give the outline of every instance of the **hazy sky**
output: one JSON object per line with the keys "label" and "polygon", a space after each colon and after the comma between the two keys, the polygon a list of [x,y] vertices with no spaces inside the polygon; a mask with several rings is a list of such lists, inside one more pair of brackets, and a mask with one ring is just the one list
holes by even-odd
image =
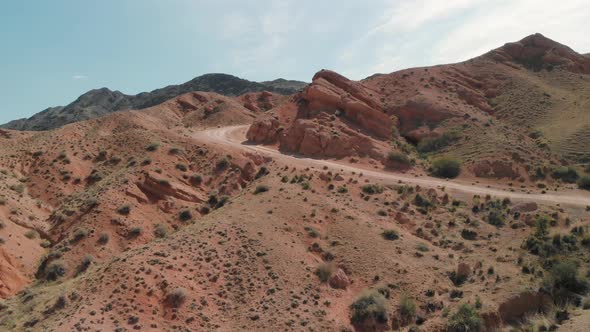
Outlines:
{"label": "hazy sky", "polygon": [[423,0],[399,1],[388,0],[166,0],[0,0],[0,123],[31,115],[49,106],[66,105],[87,90],[104,86],[130,94],[184,82],[204,73],[223,72],[258,81],[281,77],[309,81],[314,73],[323,68],[332,69],[354,79],[360,79],[377,72],[390,72],[409,67],[461,61],[536,32],[540,32],[583,53],[590,52],[590,2],[586,0]]}

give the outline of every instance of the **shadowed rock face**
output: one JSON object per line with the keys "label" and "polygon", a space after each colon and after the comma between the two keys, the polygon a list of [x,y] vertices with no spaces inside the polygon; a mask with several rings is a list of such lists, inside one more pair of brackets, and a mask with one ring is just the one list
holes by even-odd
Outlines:
{"label": "shadowed rock face", "polygon": [[213,92],[228,96],[238,96],[246,93],[267,91],[286,95],[295,93],[307,84],[303,82],[282,80],[283,79],[261,83],[249,81],[225,74],[206,74],[183,84],[169,86],[149,92],[141,93],[137,95],[126,95],[118,91],[112,91],[107,88],[96,89],[89,91],[67,106],[52,107],[34,115],[30,118],[16,120],[0,126],[7,129],[40,131],[57,128],[70,123],[96,118],[114,112],[135,109],[142,109],[154,106],[185,93],[196,91]]}

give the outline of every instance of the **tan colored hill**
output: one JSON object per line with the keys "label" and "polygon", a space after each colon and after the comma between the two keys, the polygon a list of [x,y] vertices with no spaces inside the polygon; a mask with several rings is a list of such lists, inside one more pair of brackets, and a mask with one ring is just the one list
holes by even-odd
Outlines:
{"label": "tan colored hill", "polygon": [[[274,124],[268,115],[252,127],[249,138],[257,142],[279,142],[282,149],[307,155],[341,158],[349,156],[358,157],[368,156],[387,164],[387,151],[401,151],[406,154],[417,148],[418,155],[430,156],[451,155],[463,160],[469,175],[527,181],[536,176],[536,169],[546,170],[562,164],[573,164],[587,161],[590,156],[585,132],[589,122],[585,114],[588,107],[590,83],[590,61],[568,48],[537,33],[516,43],[510,43],[487,54],[463,63],[403,70],[395,73],[375,75],[359,82],[353,82],[333,72],[323,71],[316,74],[311,85],[298,95],[298,113],[287,122]],[[420,157],[416,155],[417,167],[421,167]],[[284,128],[279,134],[276,128]]]}
{"label": "tan colored hill", "polygon": [[[553,119],[565,105],[572,115],[585,97],[566,87],[575,83],[581,90],[587,77],[583,60],[567,48],[536,35],[461,64],[411,69],[355,82],[329,70],[317,73],[312,84],[293,97],[261,92],[229,97],[210,92],[189,92],[146,110],[121,112],[43,132],[0,131],[0,297],[0,331],[423,331],[496,331],[583,330],[588,319],[588,251],[590,247],[589,195],[557,180],[546,178],[541,189],[529,177],[542,162],[550,166],[574,163],[574,158],[543,125],[567,126],[569,119]],[[446,154],[463,160],[463,170],[458,180],[424,178],[433,159]],[[534,197],[560,197],[559,203]],[[533,66],[526,67],[529,52],[534,57]],[[394,182],[390,174],[405,174]]]}

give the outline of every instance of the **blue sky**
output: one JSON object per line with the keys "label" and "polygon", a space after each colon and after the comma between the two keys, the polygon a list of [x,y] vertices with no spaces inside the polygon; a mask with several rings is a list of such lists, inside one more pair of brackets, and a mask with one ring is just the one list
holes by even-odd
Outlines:
{"label": "blue sky", "polygon": [[390,72],[409,67],[461,61],[483,53],[508,41],[513,41],[535,32],[540,32],[583,53],[590,53],[590,39],[585,35],[590,29],[590,3],[586,0],[563,0],[559,2],[544,0],[414,0],[410,1],[372,0],[359,1],[315,0],[55,0],[48,1],[17,0],[0,0],[0,123],[34,114],[49,106],[66,105],[87,90],[104,86],[130,94],[184,82],[204,73],[223,72],[258,81],[281,77],[309,81],[315,72],[323,68],[335,70],[353,79],[360,79],[377,72]]}

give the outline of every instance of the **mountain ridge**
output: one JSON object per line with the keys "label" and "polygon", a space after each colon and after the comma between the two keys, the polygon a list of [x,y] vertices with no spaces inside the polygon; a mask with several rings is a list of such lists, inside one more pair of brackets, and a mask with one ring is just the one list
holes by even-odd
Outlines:
{"label": "mountain ridge", "polygon": [[246,93],[267,91],[285,95],[294,94],[308,83],[293,80],[277,79],[272,81],[258,82],[249,81],[232,75],[220,73],[211,73],[202,75],[184,83],[176,85],[171,85],[148,92],[142,92],[135,95],[128,95],[116,90],[111,90],[105,87],[93,89],[83,94],[71,103],[65,106],[50,107],[28,118],[14,120],[0,126],[5,129],[40,131],[54,129],[70,123],[96,118],[113,112],[148,108],[162,103],[168,100],[186,93],[195,91],[210,92],[215,92],[223,95],[235,97]]}

